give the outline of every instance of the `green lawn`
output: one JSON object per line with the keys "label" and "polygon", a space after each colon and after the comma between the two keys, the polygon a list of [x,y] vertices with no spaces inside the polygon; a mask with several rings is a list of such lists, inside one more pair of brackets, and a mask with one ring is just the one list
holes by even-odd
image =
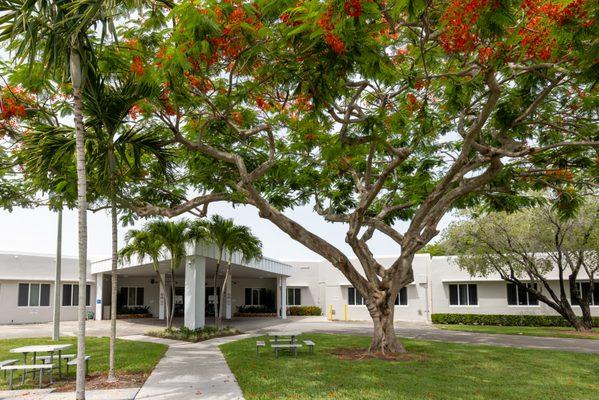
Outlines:
{"label": "green lawn", "polygon": [[552,337],[574,338],[583,339],[590,339],[599,340],[599,328],[594,328],[592,334],[581,334],[576,332],[573,328],[565,327],[528,327],[506,326],[491,326],[469,325],[450,325],[436,324],[435,326],[442,329],[472,332],[498,334],[523,335],[531,336]]}
{"label": "green lawn", "polygon": [[[117,373],[125,374],[149,374],[167,350],[167,346],[162,344],[121,340],[117,340],[116,354],[115,358]],[[108,360],[109,338],[88,337],[86,341],[87,345],[86,354],[91,356],[89,367],[89,375],[106,374],[108,369]],[[0,340],[0,360],[19,358],[23,355],[9,353],[10,349],[27,345],[57,343],[48,338],[15,339]],[[70,343],[74,346],[64,353],[76,353],[76,338],[64,338],[58,343]],[[70,368],[68,377],[63,376],[62,385],[75,378],[75,368]],[[20,389],[20,372],[15,372],[15,388]],[[0,374],[0,390],[7,389],[7,382],[2,379]],[[35,387],[38,383],[31,381],[24,387]],[[32,355],[28,354],[28,362],[31,362]],[[58,375],[55,370],[54,378],[58,380]],[[63,375],[65,370],[63,363]]]}
{"label": "green lawn", "polygon": [[370,338],[361,336],[310,334],[304,336],[315,341],[317,345],[315,355],[310,355],[303,348],[297,358],[285,355],[275,359],[270,348],[263,349],[258,358],[255,353],[255,338],[228,343],[220,346],[247,399],[376,399],[434,400],[447,399],[531,400],[536,399],[596,399],[599,391],[599,356],[555,351],[527,350],[502,347],[471,345],[404,339],[406,347],[415,359],[410,361],[357,360],[349,361],[341,360],[329,353],[336,348],[354,348],[367,349]]}

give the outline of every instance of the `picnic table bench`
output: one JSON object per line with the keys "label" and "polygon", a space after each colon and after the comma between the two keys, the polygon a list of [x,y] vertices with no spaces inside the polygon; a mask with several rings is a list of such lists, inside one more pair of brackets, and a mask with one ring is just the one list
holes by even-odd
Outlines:
{"label": "picnic table bench", "polygon": [[8,387],[11,391],[13,387],[13,376],[15,370],[19,370],[23,371],[23,378],[28,370],[39,371],[39,387],[42,388],[43,382],[43,370],[50,370],[50,383],[53,383],[52,373],[54,366],[53,364],[40,364],[20,365],[16,365],[12,364],[1,367],[2,371],[9,371],[9,378]]}
{"label": "picnic table bench", "polygon": [[[7,359],[9,360],[0,361],[0,369],[2,369],[2,367],[14,364],[19,361],[16,359]],[[3,378],[6,379],[7,370],[3,370]]]}
{"label": "picnic table bench", "polygon": [[295,343],[290,343],[288,344],[272,344],[271,347],[273,347],[275,351],[275,357],[278,358],[278,353],[279,349],[288,349],[292,351],[294,356],[297,356],[297,349],[303,345]]}

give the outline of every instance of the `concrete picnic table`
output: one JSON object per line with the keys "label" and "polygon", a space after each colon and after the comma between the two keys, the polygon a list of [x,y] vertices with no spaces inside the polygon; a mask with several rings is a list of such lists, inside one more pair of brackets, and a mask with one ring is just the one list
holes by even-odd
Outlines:
{"label": "concrete picnic table", "polygon": [[291,341],[292,345],[296,341],[296,337],[302,334],[302,332],[296,331],[272,331],[265,333],[269,336],[270,336],[274,337],[274,344],[278,344],[279,337],[280,338],[285,338],[289,337]]}
{"label": "concrete picnic table", "polygon": [[[54,352],[58,352],[58,365],[59,379],[63,378],[62,377],[61,372],[61,359],[62,351],[68,348],[72,347],[72,344],[52,344],[48,345],[33,345],[16,348],[9,350],[10,353],[18,353],[23,354],[23,364],[27,364],[26,360],[28,353],[33,353],[33,364],[36,364],[36,359],[37,353],[50,353],[51,361],[51,365],[53,362]],[[23,373],[22,378],[23,385],[25,381],[25,373]],[[52,382],[53,384],[52,374],[51,376]],[[32,372],[35,374],[35,371]]]}

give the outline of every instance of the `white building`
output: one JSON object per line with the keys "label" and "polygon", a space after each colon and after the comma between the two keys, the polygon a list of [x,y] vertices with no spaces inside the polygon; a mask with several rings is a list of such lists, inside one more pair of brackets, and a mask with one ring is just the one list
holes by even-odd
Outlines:
{"label": "white building", "polygon": [[[335,320],[371,320],[362,298],[340,272],[325,261],[298,261],[282,262],[266,258],[245,264],[239,256],[234,256],[232,268],[232,276],[225,295],[225,318],[230,318],[238,312],[248,308],[258,308],[285,318],[288,306],[319,306],[326,317]],[[419,254],[413,259],[414,281],[401,291],[396,302],[395,320],[429,322],[433,313],[494,314],[556,315],[555,311],[529,297],[495,275],[484,277],[473,277],[458,268],[450,257],[431,257],[427,254]],[[154,270],[150,260],[140,260],[118,267],[118,309],[144,309],[156,318],[164,318],[164,301],[166,293],[160,288],[158,274],[165,280],[168,293],[174,286],[176,315],[183,316],[186,327],[193,328],[204,326],[206,316],[213,312],[213,282],[216,266],[216,249],[206,244],[189,248],[185,263],[170,276],[170,259],[160,260],[158,272]],[[0,324],[52,321],[55,261],[53,257],[28,254],[0,254]],[[110,307],[111,264],[109,259],[90,264],[88,299],[89,311],[94,313],[95,319],[108,318]],[[66,320],[76,320],[77,260],[72,258],[63,258],[60,317]],[[596,284],[591,314],[599,317],[599,284]],[[389,266],[395,260],[395,256],[381,256],[376,259],[384,266]],[[553,273],[549,278],[557,288],[557,274]],[[221,280],[224,273],[223,265],[218,275]],[[360,269],[357,260],[352,261]]]}

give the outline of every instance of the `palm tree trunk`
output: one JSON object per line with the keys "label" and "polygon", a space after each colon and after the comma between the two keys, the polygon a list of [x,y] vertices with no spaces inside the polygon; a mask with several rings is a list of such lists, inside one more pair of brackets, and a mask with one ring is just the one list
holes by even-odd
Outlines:
{"label": "palm tree trunk", "polygon": [[[117,273],[118,253],[118,227],[116,203],[113,190],[111,204],[112,239],[111,282],[111,320],[109,346],[109,361],[108,382],[112,382],[116,381],[115,370],[115,357],[116,335],[117,311],[116,302],[117,304],[117,291],[118,277]],[[114,181],[110,184],[113,185]]]}
{"label": "palm tree trunk", "polygon": [[217,293],[218,291],[217,281],[220,265],[222,258],[222,251],[221,249],[217,262],[213,281],[213,300],[214,304],[215,324],[217,329],[220,330],[219,312],[219,308],[218,305],[219,305]]}
{"label": "palm tree trunk", "polygon": [[[158,269],[158,267],[155,267],[155,270],[160,287],[165,295],[165,316],[167,329],[169,327],[169,323],[170,305],[169,296],[168,296],[165,283]],[[157,261],[154,265],[158,265]]]}
{"label": "palm tree trunk", "polygon": [[78,317],[77,350],[76,393],[76,400],[85,400],[85,359],[86,344],[85,340],[86,310],[86,303],[87,251],[87,213],[85,147],[85,136],[82,111],[83,107],[81,95],[82,77],[82,68],[80,55],[77,50],[78,44],[78,37],[74,35],[71,39],[71,49],[69,62],[70,72],[73,88],[73,98],[76,146],[76,159],[78,206],[78,231],[79,253],[79,290]]}
{"label": "palm tree trunk", "polygon": [[171,279],[171,292],[169,295],[171,303],[171,309],[168,318],[167,327],[168,329],[172,328],[172,326],[174,315],[174,307],[175,285],[174,274],[172,268],[171,269],[170,273]]}
{"label": "palm tree trunk", "polygon": [[[231,260],[229,260],[226,270],[225,276],[221,289],[221,297],[220,295],[221,300],[226,298],[226,289],[227,283],[230,278],[231,264]],[[222,327],[222,315],[227,312],[226,311],[223,306],[226,304],[226,299],[225,301],[221,301],[221,308],[219,314],[220,317],[218,325],[220,330]]]}
{"label": "palm tree trunk", "polygon": [[61,282],[62,236],[62,208],[58,209],[57,230],[57,237],[56,260],[54,290],[53,313],[53,340],[57,342],[60,338],[60,294]]}

